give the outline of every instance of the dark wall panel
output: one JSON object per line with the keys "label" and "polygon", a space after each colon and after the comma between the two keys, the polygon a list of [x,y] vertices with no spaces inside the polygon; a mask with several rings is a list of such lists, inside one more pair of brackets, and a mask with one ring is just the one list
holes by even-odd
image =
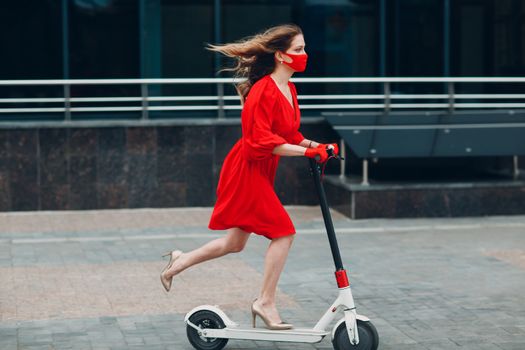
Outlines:
{"label": "dark wall panel", "polygon": [[[240,125],[209,125],[199,126],[144,126],[122,127],[5,129],[0,131],[0,211],[38,210],[75,210],[86,209],[197,206],[212,206],[215,201],[215,192],[224,158],[241,135]],[[284,204],[315,204],[306,160],[302,157],[292,158],[286,157],[281,160],[276,182],[276,190]],[[301,130],[307,137],[322,141],[337,141],[337,136],[326,123],[304,125]],[[326,171],[333,172],[338,170],[333,166]]]}

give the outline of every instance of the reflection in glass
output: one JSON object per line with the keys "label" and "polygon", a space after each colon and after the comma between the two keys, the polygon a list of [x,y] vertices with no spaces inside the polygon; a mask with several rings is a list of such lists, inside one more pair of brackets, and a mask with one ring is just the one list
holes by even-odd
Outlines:
{"label": "reflection in glass", "polygon": [[[41,79],[62,79],[62,26],[60,1],[33,1],[21,0],[19,1],[2,1],[0,8],[0,80]],[[0,98],[29,98],[62,97],[62,88],[47,86],[1,86],[0,91]],[[14,104],[1,103],[0,107],[4,108],[43,107],[54,107],[57,105],[38,103],[26,104],[22,103]],[[2,114],[2,120],[6,120],[6,115]],[[29,119],[28,114],[22,118]]]}
{"label": "reflection in glass", "polygon": [[[139,22],[138,1],[118,0],[75,0],[70,3],[69,10],[69,44],[70,78],[75,79],[102,79],[125,78],[140,78],[139,55]],[[71,90],[71,97],[93,97],[104,96],[108,97],[131,96],[140,96],[140,87],[129,85],[72,85]],[[89,104],[77,103],[76,107],[89,106]],[[108,103],[109,106],[119,106],[114,103]],[[81,113],[77,115],[83,117],[88,115]]]}

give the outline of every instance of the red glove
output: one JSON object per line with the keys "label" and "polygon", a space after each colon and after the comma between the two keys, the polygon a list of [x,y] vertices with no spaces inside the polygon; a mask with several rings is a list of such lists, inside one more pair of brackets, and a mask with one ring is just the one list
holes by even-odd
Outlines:
{"label": "red glove", "polygon": [[322,148],[318,147],[316,148],[307,148],[304,155],[309,158],[314,158],[319,163],[323,163],[327,161],[328,157],[328,153],[327,153],[325,148]]}
{"label": "red glove", "polygon": [[327,146],[333,146],[333,151],[334,155],[338,155],[339,154],[339,150],[338,145],[337,143],[334,143],[330,144],[320,144],[316,147],[326,149],[329,147]]}

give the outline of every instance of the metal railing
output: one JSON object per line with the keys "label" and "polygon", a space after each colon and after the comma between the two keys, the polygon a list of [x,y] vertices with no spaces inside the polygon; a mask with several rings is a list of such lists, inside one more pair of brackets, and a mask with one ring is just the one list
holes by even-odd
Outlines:
{"label": "metal railing", "polygon": [[[225,96],[221,95],[167,96],[153,94],[152,86],[181,85],[203,85],[208,84],[220,86],[237,82],[231,78],[184,78],[180,79],[84,79],[62,80],[0,80],[0,87],[4,92],[6,87],[32,87],[41,86],[60,87],[63,92],[61,97],[0,97],[0,122],[3,114],[18,115],[41,113],[64,113],[64,120],[71,120],[72,113],[99,112],[139,112],[142,119],[148,119],[150,112],[163,111],[218,111],[220,116],[224,110],[238,110],[242,108],[237,95]],[[456,84],[487,84],[500,83],[525,85],[525,78],[485,77],[458,78],[444,77],[422,78],[337,78],[295,78],[291,80],[298,84],[317,84],[321,85],[340,84],[381,84],[383,93],[367,94],[326,94],[298,95],[301,110],[382,110],[386,112],[401,109],[442,109],[452,111],[459,109],[518,109],[525,108],[525,93],[499,93],[495,94],[475,93],[457,93]],[[80,97],[72,96],[72,87],[87,85],[92,86],[130,85],[140,88],[140,96],[84,96]],[[436,93],[406,94],[392,91],[392,85],[410,84],[413,83],[436,83]],[[117,106],[105,105],[115,103],[121,104]],[[478,100],[474,102],[464,102],[469,100]]]}

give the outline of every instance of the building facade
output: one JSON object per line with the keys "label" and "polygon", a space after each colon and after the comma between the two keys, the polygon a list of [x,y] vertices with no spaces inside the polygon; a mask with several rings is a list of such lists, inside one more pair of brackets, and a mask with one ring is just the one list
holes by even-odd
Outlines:
{"label": "building facade", "polygon": [[[304,77],[491,77],[495,76],[518,77],[525,75],[525,2],[520,0],[130,0],[19,0],[0,3],[0,80],[46,79],[197,78],[226,77],[228,73],[215,73],[232,63],[204,49],[207,43],[224,43],[238,40],[277,24],[295,23],[302,27],[310,59]],[[28,114],[18,114],[14,124],[0,123],[0,211],[184,206],[191,205],[208,206],[214,203],[216,186],[224,156],[240,135],[238,108],[226,116],[236,117],[225,124],[210,122],[206,124],[177,121],[178,115],[217,118],[217,110],[166,114],[172,124],[140,121],[140,113],[132,114],[126,124],[96,125],[97,120],[115,118],[116,113],[78,114],[93,121],[89,125],[64,123],[64,112],[31,116],[38,121],[56,120],[56,124],[28,123]],[[284,161],[276,183],[277,192],[285,204],[315,204],[309,176],[302,158]],[[60,85],[0,86],[0,99],[41,98],[64,98],[64,87]],[[140,86],[134,85],[70,86],[71,97],[140,96]],[[300,85],[300,94],[343,94],[377,92],[381,85],[354,84]],[[471,158],[428,160],[445,172],[457,166],[462,174],[473,168],[489,168],[502,161],[497,158],[480,160]],[[161,96],[217,94],[216,86],[171,86],[156,87],[155,94]],[[339,137],[327,122],[305,122],[301,130],[311,138],[324,142],[333,142]],[[524,84],[487,84],[454,85],[459,92],[523,92]],[[392,92],[400,94],[435,92],[435,87],[425,83],[393,85]],[[391,174],[390,168],[424,163],[394,159],[381,174]],[[359,163],[350,157],[347,173],[358,170]],[[232,85],[227,84],[224,95],[235,95]],[[336,164],[328,167],[328,172],[336,173],[340,170]],[[2,123],[13,117],[3,112]],[[421,178],[412,168],[409,176]],[[303,117],[315,111],[303,110]],[[3,102],[4,109],[15,104]]]}
{"label": "building facade", "polygon": [[237,40],[274,25],[295,22],[303,28],[310,60],[306,76],[318,77],[331,76],[401,76],[405,77],[428,76],[523,76],[525,72],[525,2],[518,0],[232,0],[54,0],[40,1],[3,1],[0,7],[0,41],[2,48],[0,59],[0,79],[60,79],[214,77],[218,68],[228,64],[204,49],[205,43],[223,43]]}

